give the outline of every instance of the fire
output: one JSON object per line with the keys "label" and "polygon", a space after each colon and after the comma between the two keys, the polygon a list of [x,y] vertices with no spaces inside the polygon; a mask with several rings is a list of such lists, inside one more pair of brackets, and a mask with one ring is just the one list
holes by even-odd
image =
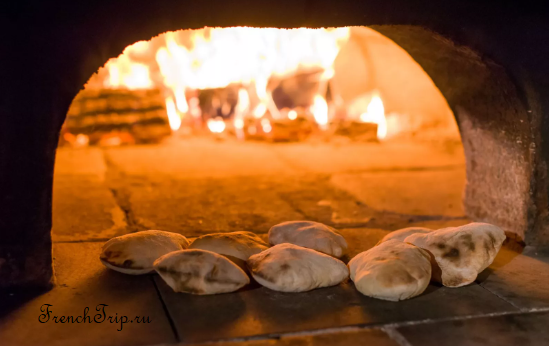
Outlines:
{"label": "fire", "polygon": [[107,63],[106,67],[108,70],[109,78],[105,80],[104,85],[105,88],[119,88],[124,87],[130,89],[147,89],[153,87],[153,84],[150,78],[148,66],[140,63],[134,63],[125,55],[121,55],[117,60],[112,59]]}
{"label": "fire", "polygon": [[311,111],[313,114],[316,121],[319,125],[322,128],[326,128],[328,123],[328,106],[325,99],[321,96],[320,95],[316,95],[314,99],[313,105],[311,107]]}
{"label": "fire", "polygon": [[383,102],[381,98],[377,92],[374,92],[365,112],[360,115],[360,121],[368,123],[374,123],[378,125],[377,131],[377,135],[378,139],[382,139],[386,138],[387,134],[387,122],[386,120]]}
{"label": "fire", "polygon": [[207,124],[207,125],[209,129],[212,133],[222,133],[225,129],[226,126],[224,121],[220,118],[215,118],[217,119],[208,119]]}
{"label": "fire", "polygon": [[271,76],[288,76],[298,71],[321,67],[329,76],[332,71],[331,67],[341,47],[349,38],[349,28],[310,29],[306,28],[292,29],[234,27],[230,28],[209,28],[171,32],[160,35],[149,41],[141,41],[127,47],[119,57],[109,60],[99,74],[103,79],[102,86],[108,88],[117,88],[140,89],[159,88],[164,91],[170,126],[174,129],[180,126],[181,119],[175,116],[173,104],[180,115],[189,113],[194,117],[199,117],[196,107],[185,96],[185,90],[200,90],[226,87],[230,84],[235,83],[253,88],[259,101],[251,104],[245,89],[239,92],[239,98],[245,105],[238,110],[241,113],[250,112],[257,118],[261,118],[268,111],[274,120],[281,116],[273,101],[267,86]]}
{"label": "fire", "polygon": [[181,124],[181,119],[178,113],[177,114],[176,106],[173,99],[171,97],[167,97],[169,98],[166,98],[166,108],[170,127],[173,131],[177,131],[180,128]]}

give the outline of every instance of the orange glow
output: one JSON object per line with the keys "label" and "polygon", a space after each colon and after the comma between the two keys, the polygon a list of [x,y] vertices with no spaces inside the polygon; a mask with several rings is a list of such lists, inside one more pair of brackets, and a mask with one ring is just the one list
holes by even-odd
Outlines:
{"label": "orange glow", "polygon": [[378,92],[374,92],[365,112],[360,115],[360,121],[368,123],[374,123],[378,125],[377,131],[377,135],[378,139],[384,139],[387,135],[387,123],[385,115],[384,107],[383,102]]}
{"label": "orange glow", "polygon": [[176,131],[180,128],[181,124],[181,119],[178,113],[177,112],[176,107],[174,101],[171,97],[167,97],[166,100],[166,109],[167,111],[170,128],[174,131]]}
{"label": "orange glow", "polygon": [[235,118],[237,118],[244,117],[248,111],[249,110],[250,102],[248,93],[245,89],[241,88],[238,93],[238,101],[237,105],[235,109]]}
{"label": "orange glow", "polygon": [[263,132],[268,133],[270,133],[272,129],[272,127],[270,121],[267,119],[265,118],[261,120],[261,124]]}
{"label": "orange glow", "polygon": [[253,112],[254,117],[259,118],[260,118],[265,114],[267,110],[267,106],[263,103],[261,103],[257,105]]}
{"label": "orange glow", "polygon": [[235,118],[234,123],[235,128],[239,129],[243,129],[244,127],[244,122],[242,118]]}
{"label": "orange glow", "polygon": [[208,118],[207,125],[209,129],[212,133],[221,133],[224,131],[226,126],[225,125],[224,121],[220,118],[215,118],[217,119],[209,119]]}
{"label": "orange glow", "polygon": [[[185,91],[218,88],[223,88],[233,83],[254,89],[257,97],[251,105],[245,87],[239,91],[239,102],[243,103],[235,115],[248,116],[250,111],[257,118],[263,117],[268,110],[274,119],[279,118],[280,114],[273,101],[267,86],[271,76],[285,77],[302,70],[320,68],[324,70],[328,79],[333,73],[332,65],[341,47],[349,39],[349,28],[310,29],[306,28],[291,29],[233,27],[231,28],[207,28],[196,30],[184,30],[162,34],[148,41],[140,41],[126,48],[121,56],[109,60],[99,74],[102,78],[102,87],[138,89],[160,88],[165,94],[168,115],[172,129],[179,128],[181,120],[179,114],[188,114],[196,118],[200,117],[199,111],[185,96]],[[175,118],[173,104],[178,114]]]}
{"label": "orange glow", "polygon": [[311,112],[313,113],[315,121],[316,121],[318,125],[322,128],[326,128],[328,123],[328,106],[325,99],[321,96],[320,95],[316,95],[314,99],[313,105],[311,107]]}
{"label": "orange glow", "polygon": [[185,92],[183,88],[175,88],[174,93],[175,99],[178,111],[182,113],[186,113],[190,110],[189,109],[185,95]]}
{"label": "orange glow", "polygon": [[109,78],[105,80],[104,85],[105,88],[117,88],[140,89],[146,89],[151,88],[153,84],[149,76],[149,69],[147,65],[132,62],[126,55],[122,55],[116,59],[110,59],[106,66],[109,73]]}
{"label": "orange glow", "polygon": [[297,119],[297,112],[294,110],[290,110],[288,113],[288,118],[291,120],[293,120]]}

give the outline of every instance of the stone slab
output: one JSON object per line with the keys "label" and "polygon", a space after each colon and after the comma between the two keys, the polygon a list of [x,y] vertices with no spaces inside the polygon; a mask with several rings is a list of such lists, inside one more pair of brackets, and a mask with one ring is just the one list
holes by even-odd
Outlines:
{"label": "stone slab", "polygon": [[310,174],[296,177],[287,177],[285,181],[280,183],[277,188],[280,196],[290,204],[294,209],[298,210],[309,220],[320,222],[339,228],[354,227],[367,225],[376,213],[374,209],[365,205],[359,201],[351,194],[335,187],[330,183],[328,175]]}
{"label": "stone slab", "polygon": [[60,175],[94,175],[100,178],[104,177],[107,169],[102,149],[95,147],[87,147],[78,149],[68,148],[58,148],[56,152],[55,169],[53,174]]}
{"label": "stone slab", "polygon": [[464,171],[464,164],[465,160],[462,146],[458,143],[452,146],[444,146],[439,143],[435,145],[427,143],[403,141],[401,142],[366,143],[332,143],[320,142],[312,143],[308,142],[280,144],[272,147],[283,160],[299,171],[333,174],[338,173],[347,173],[365,171],[420,169],[437,167],[458,166]]}
{"label": "stone slab", "polygon": [[[164,311],[151,276],[135,276],[125,275],[106,269],[100,262],[98,258],[102,244],[97,243],[54,244],[54,255],[56,278],[56,286],[50,291],[28,300],[20,291],[14,291],[0,297],[3,307],[0,322],[0,344],[4,346],[32,346],[36,345],[47,346],[67,345],[92,346],[134,346],[176,342],[175,336]],[[136,317],[149,317],[150,323],[125,323],[121,329],[120,323],[110,323],[108,319],[97,318],[100,323],[93,322],[94,316],[101,313],[95,310],[98,304],[108,304],[104,311],[107,316],[126,316],[134,321]],[[55,323],[52,316],[83,316],[85,307],[89,307],[92,323]],[[39,318],[43,304],[51,304],[50,311],[52,311],[49,321],[39,324]]]}
{"label": "stone slab", "polygon": [[505,246],[500,251],[491,266],[480,275],[478,279],[482,286],[495,294],[508,301],[517,307],[524,310],[536,308],[549,308],[549,249],[538,249],[527,246],[521,254],[521,248]]}
{"label": "stone slab", "polygon": [[406,338],[411,346],[437,346],[441,345],[468,346],[486,346],[549,345],[549,312],[516,314],[459,320],[414,325],[397,328],[399,332]]}
{"label": "stone slab", "polygon": [[72,175],[56,174],[54,178],[52,210],[52,219],[53,225],[52,237],[54,242],[73,241],[103,240],[126,233],[127,226],[124,213],[117,204],[111,192],[104,183],[101,177],[91,174],[76,174]]}
{"label": "stone slab", "polygon": [[[275,345],[286,346],[304,346],[308,345],[323,346],[338,346],[361,345],[390,346],[400,346],[397,342],[393,340],[383,331],[379,329],[357,329],[337,331],[329,331],[322,333],[307,335],[302,335],[282,336],[275,339],[258,340],[240,341],[216,342],[215,345],[224,346],[271,346]],[[180,344],[184,346],[189,344]]]}
{"label": "stone slab", "polygon": [[209,233],[235,231],[249,231],[257,233],[267,233],[270,227],[278,223],[290,220],[301,220],[305,217],[279,196],[278,187],[282,182],[263,177],[237,177],[222,179],[166,179],[155,177],[132,177],[123,177],[119,182],[113,182],[119,198],[126,200],[130,220],[137,230],[150,229],[157,229],[181,233],[186,236],[197,236]]}
{"label": "stone slab", "polygon": [[452,169],[442,170],[392,171],[375,173],[341,174],[333,175],[331,181],[334,186],[351,194],[364,204],[378,210],[390,211],[402,214],[417,215],[436,215],[458,217],[464,216],[464,211],[462,205],[462,197],[465,184],[465,171],[464,166]]}
{"label": "stone slab", "polygon": [[370,325],[483,314],[507,311],[516,311],[517,309],[476,284],[456,289],[434,286],[429,286],[425,293],[418,297],[400,302],[389,302],[366,297],[359,293],[350,281],[334,287],[315,290],[303,293],[283,293],[252,285],[238,292],[211,296],[198,296],[173,292],[159,277],[155,277],[159,289],[182,342],[200,342],[245,337],[307,331],[355,325]]}
{"label": "stone slab", "polygon": [[271,145],[259,142],[241,142],[231,139],[215,141],[210,138],[195,137],[183,139],[173,138],[159,145],[151,145],[120,147],[107,149],[106,154],[109,162],[128,175],[168,175],[183,178],[222,178],[240,176],[287,174],[295,172],[284,160],[280,159],[276,153],[271,150]]}

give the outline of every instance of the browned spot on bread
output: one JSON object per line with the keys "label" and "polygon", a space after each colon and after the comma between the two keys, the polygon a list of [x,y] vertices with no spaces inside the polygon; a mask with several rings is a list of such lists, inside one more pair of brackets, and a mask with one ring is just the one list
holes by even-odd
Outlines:
{"label": "browned spot on bread", "polygon": [[403,285],[408,285],[416,281],[414,277],[411,276],[408,272],[404,271],[405,272],[396,272],[385,275],[377,276],[381,284],[385,287],[393,287]]}
{"label": "browned spot on bread", "polygon": [[122,267],[127,268],[128,268],[132,267],[133,261],[129,259],[128,259],[124,261],[122,265]]}
{"label": "browned spot on bread", "polygon": [[475,245],[473,241],[472,236],[471,234],[464,234],[460,236],[460,238],[465,246],[471,251],[474,252],[475,250]]}
{"label": "browned spot on bread", "polygon": [[450,251],[446,252],[441,256],[452,261],[455,261],[459,259],[460,253],[458,249],[456,248],[451,248]]}
{"label": "browned spot on bread", "polygon": [[114,259],[120,257],[122,253],[121,251],[114,251],[108,250],[106,251],[100,255],[100,258],[103,259]]}
{"label": "browned spot on bread", "polygon": [[204,254],[205,253],[199,250],[190,250],[185,253],[186,256],[197,257],[203,256]]}
{"label": "browned spot on bread", "polygon": [[444,281],[444,285],[446,286],[453,287],[458,286],[463,283],[463,279],[459,277],[454,277],[450,279]]}
{"label": "browned spot on bread", "polygon": [[280,268],[281,271],[286,271],[290,269],[291,268],[289,264],[285,263],[281,265]]}
{"label": "browned spot on bread", "polygon": [[436,244],[435,244],[439,249],[444,250],[446,247],[447,246],[443,243],[438,243]]}

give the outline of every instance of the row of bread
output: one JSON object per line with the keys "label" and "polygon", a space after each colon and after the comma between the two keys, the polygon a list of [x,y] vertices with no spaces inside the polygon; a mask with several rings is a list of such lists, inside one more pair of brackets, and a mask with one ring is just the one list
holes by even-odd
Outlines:
{"label": "row of bread", "polygon": [[109,268],[127,274],[144,274],[157,272],[174,291],[196,294],[212,294],[233,292],[250,283],[250,275],[261,285],[273,290],[287,292],[303,292],[318,288],[337,285],[350,277],[359,291],[368,296],[381,299],[397,301],[413,297],[422,293],[432,280],[449,287],[459,287],[473,282],[479,273],[491,264],[505,239],[505,234],[499,227],[484,223],[473,223],[463,226],[432,230],[424,228],[408,228],[392,232],[385,237],[374,247],[355,256],[347,265],[339,259],[346,253],[348,245],[344,237],[333,228],[320,223],[308,221],[292,221],[273,226],[268,233],[268,244],[255,234],[250,232],[219,233],[204,235],[191,242],[181,234],[161,231],[144,231],[125,235],[111,239],[104,245],[100,258],[103,264]]}

